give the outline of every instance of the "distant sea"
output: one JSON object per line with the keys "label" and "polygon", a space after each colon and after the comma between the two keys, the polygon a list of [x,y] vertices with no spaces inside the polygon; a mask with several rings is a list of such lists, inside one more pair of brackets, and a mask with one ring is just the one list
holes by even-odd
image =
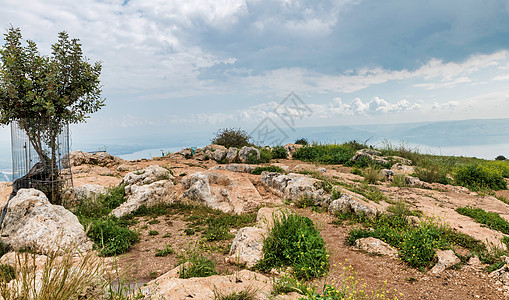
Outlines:
{"label": "distant sea", "polygon": [[[326,143],[342,143],[354,140],[377,147],[381,147],[389,143],[394,146],[402,145],[408,148],[417,150],[421,153],[429,154],[474,157],[488,159],[493,159],[500,154],[509,158],[509,118],[507,119],[487,119],[439,122],[369,125],[307,127],[295,128],[295,130],[288,130],[279,137],[280,144],[290,143],[300,138],[306,138],[309,142]],[[114,155],[127,160],[156,157],[175,152],[187,147],[201,148],[207,145],[211,137],[207,132],[201,132],[194,135],[187,135],[178,141],[172,138],[174,144],[166,145],[156,141],[143,145],[130,143],[103,145],[99,148],[95,145],[86,144],[74,146],[72,150],[95,151],[103,149]],[[10,151],[2,148],[0,155],[0,181],[11,181],[11,172]]]}

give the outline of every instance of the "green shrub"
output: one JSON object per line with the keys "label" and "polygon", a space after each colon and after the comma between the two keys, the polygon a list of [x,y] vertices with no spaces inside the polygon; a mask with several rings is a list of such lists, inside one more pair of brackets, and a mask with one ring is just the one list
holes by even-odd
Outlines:
{"label": "green shrub", "polygon": [[96,198],[89,198],[81,199],[77,206],[73,210],[74,214],[79,218],[99,218],[107,215],[114,209],[121,205],[125,200],[125,185],[120,185],[115,187],[108,189],[106,194],[100,195]]}
{"label": "green shrub", "polygon": [[151,236],[154,236],[159,234],[159,232],[155,230],[150,230],[148,234]]}
{"label": "green shrub", "polygon": [[156,257],[165,257],[169,255],[174,254],[175,252],[168,243],[164,249],[156,249],[155,254]]}
{"label": "green shrub", "polygon": [[363,174],[362,170],[360,169],[358,168],[360,167],[354,167],[351,169],[351,173],[357,175],[362,176]]}
{"label": "green shrub", "polygon": [[329,267],[329,256],[325,248],[325,243],[314,226],[312,221],[308,218],[289,213],[285,213],[281,218],[275,218],[273,227],[268,234],[264,242],[263,247],[264,257],[259,261],[255,267],[264,271],[269,271],[273,268],[292,267],[294,275],[298,278],[307,280],[325,275]]}
{"label": "green shrub", "polygon": [[15,271],[13,267],[11,265],[7,264],[0,264],[0,282],[8,283],[9,282],[14,279],[15,279]]}
{"label": "green shrub", "polygon": [[246,146],[250,146],[252,145],[249,141],[251,138],[246,131],[242,130],[239,128],[223,128],[218,131],[215,136],[211,141],[214,144],[225,146],[227,148],[233,147],[240,148]]}
{"label": "green shrub", "polygon": [[276,146],[271,149],[271,155],[273,159],[284,159],[288,158],[288,151],[282,146]]}
{"label": "green shrub", "polygon": [[355,150],[347,146],[343,145],[338,145],[334,144],[332,145],[315,145],[307,147],[303,147],[296,150],[296,151],[292,156],[293,159],[331,164],[344,164],[351,160],[351,159],[355,154]]}
{"label": "green shrub", "polygon": [[461,207],[456,209],[457,212],[463,215],[468,216],[472,218],[477,222],[485,225],[490,228],[501,232],[505,234],[509,234],[509,223],[498,214],[493,212],[487,212],[480,208],[474,208],[467,206],[462,208]]}
{"label": "green shrub", "polygon": [[[204,256],[197,248],[193,249],[187,248],[189,250],[179,256],[178,264],[182,265],[179,272],[179,278],[185,279],[195,277],[206,277],[217,274],[214,261]],[[190,263],[186,266],[182,264],[188,262]]]}
{"label": "green shrub", "polygon": [[305,146],[309,145],[309,143],[307,139],[305,138],[300,138],[296,140],[295,143],[296,144],[304,145]]}
{"label": "green shrub", "polygon": [[101,255],[106,256],[112,256],[121,254],[127,252],[131,245],[139,241],[138,233],[132,231],[118,219],[114,217],[111,217],[107,219],[92,219],[89,224],[90,227],[86,235],[95,243],[99,250]]}
{"label": "green shrub", "polygon": [[438,166],[430,163],[431,164],[426,164],[426,167],[416,167],[415,170],[415,176],[419,178],[421,180],[429,183],[433,183],[450,184],[452,180],[448,178],[447,175],[446,171]]}
{"label": "green shrub", "polygon": [[469,188],[473,190],[478,190],[484,188],[489,188],[494,190],[498,190],[507,189],[507,183],[504,178],[500,169],[494,166],[478,164],[469,164],[458,167],[455,173],[454,178],[456,184]]}
{"label": "green shrub", "polygon": [[398,174],[393,176],[391,186],[402,187],[406,187],[410,186],[406,183],[405,177],[406,176],[402,174]]}
{"label": "green shrub", "polygon": [[370,184],[375,184],[380,180],[382,179],[381,172],[380,174],[380,169],[372,167],[369,167],[365,169],[363,174],[364,176],[364,181]]}
{"label": "green shrub", "polygon": [[496,157],[495,160],[499,161],[503,161],[506,160],[506,157],[502,155],[500,155]]}
{"label": "green shrub", "polygon": [[312,196],[308,195],[301,196],[298,200],[294,201],[294,204],[299,208],[313,207],[315,204],[315,202]]}
{"label": "green shrub", "polygon": [[259,149],[260,155],[260,159],[255,162],[256,163],[269,163],[272,158],[272,154],[270,150],[264,147],[260,148]]}
{"label": "green shrub", "polygon": [[263,172],[265,171],[270,172],[285,173],[285,172],[281,167],[277,166],[267,166],[263,167],[257,167],[251,171],[251,174],[259,175]]}

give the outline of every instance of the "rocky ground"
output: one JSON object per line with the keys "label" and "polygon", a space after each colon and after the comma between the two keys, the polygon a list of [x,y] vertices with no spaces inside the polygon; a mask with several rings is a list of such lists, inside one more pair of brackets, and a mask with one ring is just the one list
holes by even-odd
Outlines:
{"label": "rocky ground", "polygon": [[[387,290],[400,299],[505,299],[508,295],[502,277],[492,276],[483,270],[486,266],[474,261],[459,268],[449,269],[435,273],[430,270],[423,272],[410,267],[396,257],[370,253],[345,243],[349,230],[357,225],[346,222],[340,225],[335,224],[336,217],[325,209],[320,211],[309,208],[297,208],[289,200],[297,200],[304,195],[312,195],[316,204],[326,207],[331,204],[329,209],[359,211],[370,214],[382,211],[394,202],[403,201],[409,204],[412,209],[422,211],[425,216],[434,217],[449,225],[456,231],[467,234],[492,246],[505,247],[500,241],[504,234],[488,228],[456,212],[456,208],[468,205],[497,213],[509,222],[509,206],[492,196],[480,195],[463,188],[435,184],[431,186],[421,182],[412,182],[410,187],[392,187],[389,182],[381,182],[377,186],[389,200],[376,203],[347,190],[343,191],[344,196],[332,203],[329,195],[319,185],[320,180],[308,175],[298,174],[304,170],[319,174],[321,179],[328,178],[348,184],[358,184],[364,177],[352,174],[350,168],[337,165],[318,165],[290,159],[272,160],[270,164],[280,166],[290,174],[285,175],[264,173],[258,176],[248,172],[254,165],[235,163],[218,163],[214,156],[220,161],[227,162],[229,153],[225,151],[224,155],[212,147],[204,150],[212,159],[205,159],[204,155],[184,152],[150,160],[124,161],[106,155],[90,159],[86,154],[75,153],[73,160],[73,180],[75,188],[85,187],[85,191],[99,188],[90,185],[112,187],[124,182],[129,190],[128,196],[132,203],[117,210],[118,215],[127,214],[142,204],[149,205],[158,202],[196,201],[224,211],[237,213],[257,211],[259,207],[285,207],[311,219],[326,242],[331,261],[329,275],[314,281],[320,288],[324,283],[335,284],[341,281],[344,267],[351,266],[359,279],[363,281],[368,291],[385,284]],[[138,284],[149,283],[143,287],[144,295],[161,295],[166,299],[213,299],[213,286],[220,286],[232,291],[245,289],[249,283],[259,291],[261,300],[270,292],[273,274],[258,274],[231,263],[242,258],[248,266],[253,259],[237,238],[210,244],[210,254],[217,263],[218,270],[223,274],[232,274],[203,279],[175,279],[178,252],[183,251],[201,239],[200,233],[187,235],[184,231],[188,224],[183,215],[176,214],[171,216],[139,217],[137,223],[131,228],[140,231],[140,242],[135,244],[128,252],[113,259],[106,259],[109,265],[117,265],[117,270]],[[155,257],[155,249],[162,249],[169,244],[177,253],[164,257]],[[259,221],[251,230],[260,236],[266,233],[266,225]],[[7,199],[11,188],[9,184],[1,184],[0,189],[0,199]],[[400,165],[394,167],[393,173],[412,173]],[[236,256],[230,249],[232,242],[240,249]],[[231,232],[239,237],[242,229]],[[508,196],[508,191],[501,191],[500,195]],[[150,231],[157,231],[158,235],[149,235]],[[289,295],[290,300],[298,297]]]}

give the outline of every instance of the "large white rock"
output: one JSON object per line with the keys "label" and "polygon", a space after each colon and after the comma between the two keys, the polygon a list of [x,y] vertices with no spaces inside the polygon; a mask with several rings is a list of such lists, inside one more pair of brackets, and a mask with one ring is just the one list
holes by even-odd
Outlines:
{"label": "large white rock", "polygon": [[278,208],[263,207],[258,211],[256,224],[255,227],[246,227],[239,230],[231,246],[229,255],[226,259],[227,262],[234,264],[245,264],[249,268],[255,265],[259,260],[263,258],[263,242],[268,233],[272,228],[274,224],[274,218],[281,218],[283,211]]}
{"label": "large white rock", "polygon": [[260,195],[249,179],[238,173],[217,170],[215,171],[196,172],[187,176],[182,179],[182,183],[185,189],[184,196],[197,201],[204,202],[207,206],[227,212],[231,212],[240,213],[250,211],[264,203],[264,199]]}
{"label": "large white rock", "polygon": [[173,179],[174,177],[170,172],[170,171],[164,168],[157,165],[152,165],[144,169],[126,174],[123,179],[121,183],[126,186],[126,193],[128,193],[129,186],[136,185],[143,185],[150,184],[157,181]]}
{"label": "large white rock", "polygon": [[79,222],[77,217],[63,207],[58,205],[52,205],[43,192],[33,189],[21,189],[15,197],[11,199],[1,233],[1,238],[2,242],[15,249],[29,247],[38,252],[45,253],[71,247],[76,247],[81,250],[87,251],[92,249],[92,244],[86,236],[83,226]]}
{"label": "large white rock", "polygon": [[234,172],[245,173],[249,173],[257,167],[259,166],[257,165],[247,164],[243,164],[231,163],[233,164],[217,165],[209,169],[212,170],[225,170]]}
{"label": "large white rock", "polygon": [[96,153],[83,152],[78,150],[76,151],[72,151],[65,155],[62,160],[63,166],[67,168],[71,166],[78,166],[84,164],[90,164],[102,166],[109,166],[114,164],[118,164],[124,162],[124,160],[114,156],[104,151],[94,152]]}
{"label": "large white rock", "polygon": [[242,147],[238,154],[239,160],[244,163],[248,162],[248,160],[249,156],[253,156],[257,158],[255,159],[258,160],[260,159],[260,154],[259,150],[253,147],[249,147],[245,146],[243,147]]}
{"label": "large white rock", "polygon": [[147,185],[134,185],[130,186],[126,201],[110,213],[118,218],[127,215],[135,211],[142,206],[150,207],[160,203],[170,203],[175,199],[174,184],[168,180],[160,180]]}
{"label": "large white rock", "polygon": [[281,197],[294,201],[298,201],[303,197],[310,197],[315,200],[315,205],[327,205],[330,200],[330,196],[321,187],[321,181],[304,175],[291,173],[289,174],[284,174],[272,172],[263,172],[261,175],[261,182],[273,192]]}
{"label": "large white rock", "polygon": [[255,293],[254,299],[259,300],[266,300],[271,299],[272,280],[264,275],[247,270],[242,270],[231,275],[225,275],[223,276],[217,275],[206,277],[195,277],[187,279],[176,278],[175,275],[179,273],[172,270],[149,282],[141,288],[141,292],[145,297],[142,299],[186,299],[205,300],[216,299],[215,292],[225,296],[236,293],[252,289]]}
{"label": "large white rock", "polygon": [[245,227],[239,230],[231,246],[230,250],[229,255],[226,259],[227,262],[235,264],[246,264],[246,267],[250,268],[254,266],[263,256],[263,241],[267,231],[261,228],[253,227]]}
{"label": "large white rock", "polygon": [[374,202],[364,200],[357,196],[346,194],[342,194],[339,198],[331,202],[328,208],[329,212],[333,214],[340,213],[347,213],[352,212],[358,215],[364,215],[369,217],[373,217],[379,212],[384,212],[386,208]]}
{"label": "large white rock", "polygon": [[354,242],[356,247],[369,253],[394,257],[398,256],[398,253],[396,249],[390,246],[390,245],[379,239],[371,237],[367,237],[369,238],[364,238],[358,239]]}
{"label": "large white rock", "polygon": [[230,163],[235,161],[237,158],[238,153],[238,149],[234,147],[229,147],[231,148],[228,148],[226,156],[226,160]]}
{"label": "large white rock", "polygon": [[452,266],[461,262],[459,258],[454,254],[453,250],[437,250],[436,254],[438,261],[432,269],[431,268],[431,273],[436,274],[440,273],[446,269]]}
{"label": "large white rock", "polygon": [[65,192],[63,197],[65,203],[72,204],[83,199],[95,199],[99,196],[107,193],[107,189],[104,186],[92,184],[86,184],[81,187],[73,187],[69,189]]}

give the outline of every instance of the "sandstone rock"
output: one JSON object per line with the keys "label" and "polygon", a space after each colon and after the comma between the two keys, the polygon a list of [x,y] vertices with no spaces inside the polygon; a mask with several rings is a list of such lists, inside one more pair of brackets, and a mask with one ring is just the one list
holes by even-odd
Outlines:
{"label": "sandstone rock", "polygon": [[129,193],[130,186],[135,185],[141,185],[150,184],[157,181],[163,180],[174,179],[173,175],[171,175],[170,171],[164,168],[157,165],[152,165],[144,169],[126,174],[123,179],[121,183],[126,186],[126,193]]}
{"label": "sandstone rock", "polygon": [[287,151],[289,154],[289,158],[291,158],[291,155],[300,148],[304,146],[300,144],[289,143],[289,144],[284,145],[284,147]]}
{"label": "sandstone rock", "polygon": [[182,183],[186,190],[183,195],[191,199],[203,202],[208,206],[227,212],[231,212],[240,213],[249,211],[265,202],[249,179],[236,173],[230,173],[225,171],[218,170],[214,171],[196,172],[183,178]]}
{"label": "sandstone rock", "polygon": [[263,207],[259,209],[257,216],[256,223],[256,227],[264,229],[266,231],[271,230],[274,224],[274,218],[281,218],[283,214],[284,211],[282,209],[278,208]]}
{"label": "sandstone rock", "polygon": [[248,158],[251,156],[257,157],[256,158],[257,162],[260,158],[260,154],[259,150],[253,147],[249,147],[245,146],[241,148],[241,149],[238,153],[239,160],[244,163],[248,162]]}
{"label": "sandstone rock", "polygon": [[216,161],[219,162],[223,161],[226,158],[227,150],[224,146],[212,144],[205,147],[205,154]]}
{"label": "sandstone rock", "polygon": [[43,192],[33,189],[21,189],[15,197],[11,199],[1,233],[1,241],[14,249],[29,247],[40,253],[48,253],[49,251],[72,247],[76,247],[81,250],[87,251],[92,249],[92,244],[86,236],[83,227],[79,222],[77,217],[63,207],[56,205],[52,205]]}
{"label": "sandstone rock", "polygon": [[263,240],[267,235],[269,230],[273,227],[274,221],[274,217],[279,218],[283,215],[283,211],[278,208],[263,207],[258,212],[257,216],[256,227],[246,227],[239,230],[230,249],[229,255],[226,259],[227,262],[234,264],[246,264],[248,268],[254,266],[259,260],[263,258]]}
{"label": "sandstone rock", "polygon": [[229,163],[233,162],[237,159],[238,153],[238,149],[234,147],[232,147],[227,150],[226,159]]}
{"label": "sandstone rock", "polygon": [[124,160],[117,157],[111,155],[105,151],[101,151],[93,153],[87,152],[83,152],[78,150],[76,151],[72,151],[65,155],[63,159],[63,166],[67,168],[73,166],[78,166],[84,164],[90,164],[102,166],[108,166],[124,162]]}
{"label": "sandstone rock", "polygon": [[468,265],[474,266],[478,266],[482,264],[478,256],[475,255],[471,257],[470,258],[468,261]]}
{"label": "sandstone rock", "polygon": [[343,194],[337,199],[331,202],[328,208],[329,212],[333,214],[340,213],[348,213],[352,212],[358,215],[364,215],[369,217],[373,217],[378,213],[386,210],[380,205],[376,203],[370,201],[370,202],[364,200],[359,197],[353,195]]}
{"label": "sandstone rock", "polygon": [[243,164],[237,164],[233,163],[235,164],[218,165],[211,168],[209,169],[212,170],[225,170],[234,172],[245,173],[249,173],[257,167],[259,167],[257,165]]}
{"label": "sandstone rock", "polygon": [[459,258],[456,256],[452,250],[437,250],[436,254],[438,261],[435,265],[431,270],[431,273],[436,274],[440,273],[446,269],[452,266],[461,262]]}
{"label": "sandstone rock", "polygon": [[100,185],[86,184],[81,187],[73,187],[64,192],[63,198],[64,202],[72,206],[76,204],[83,199],[97,199],[98,196],[106,193],[107,189]]}
{"label": "sandstone rock", "polygon": [[193,157],[193,156],[195,153],[195,151],[191,148],[185,148],[181,150],[175,153],[175,154],[180,155],[187,159]]}
{"label": "sandstone rock", "polygon": [[117,171],[120,172],[130,171],[134,171],[138,170],[138,166],[134,165],[126,164],[122,164],[117,167]]}
{"label": "sandstone rock", "polygon": [[261,182],[273,192],[281,197],[295,201],[299,200],[303,197],[310,197],[315,200],[315,205],[328,205],[330,198],[320,185],[320,181],[316,179],[308,177],[304,175],[291,173],[289,174],[284,174],[272,172],[263,172],[261,175]]}
{"label": "sandstone rock", "polygon": [[381,152],[377,150],[366,148],[367,149],[362,149],[357,151],[355,155],[352,157],[352,161],[356,161],[364,157],[371,161],[375,162],[379,164],[384,164],[388,163],[388,161],[385,157],[381,156]]}
{"label": "sandstone rock", "polygon": [[381,240],[371,237],[366,238],[362,238],[355,241],[355,245],[356,247],[369,253],[389,256],[394,257],[398,256],[397,250]]}
{"label": "sandstone rock", "polygon": [[324,167],[320,168],[317,168],[317,172],[324,173],[328,172],[327,171],[326,168],[322,168]]}
{"label": "sandstone rock", "polygon": [[228,295],[250,289],[256,291],[255,299],[260,300],[268,300],[272,289],[272,280],[264,275],[247,270],[242,270],[234,274],[221,276],[217,275],[207,277],[183,279],[171,277],[165,274],[151,281],[141,288],[142,294],[146,296],[142,299],[190,299],[203,300],[216,299],[215,292],[224,295]]}
{"label": "sandstone rock", "polygon": [[150,207],[160,203],[170,203],[175,199],[174,184],[168,180],[160,180],[147,185],[135,185],[129,186],[128,192],[126,191],[127,200],[118,207],[113,210],[111,214],[118,218],[129,214],[135,211],[142,206]]}
{"label": "sandstone rock", "polygon": [[266,230],[260,228],[252,227],[245,227],[239,230],[231,246],[229,254],[225,261],[236,264],[245,264],[249,268],[253,267],[259,260],[263,258],[263,243],[264,235],[266,235]]}
{"label": "sandstone rock", "polygon": [[415,172],[415,170],[413,166],[406,165],[401,163],[396,163],[391,167],[391,171],[392,171],[397,175],[409,175]]}
{"label": "sandstone rock", "polygon": [[392,176],[393,178],[394,172],[392,170],[384,169],[383,168],[380,172],[381,175],[387,180],[391,180]]}

